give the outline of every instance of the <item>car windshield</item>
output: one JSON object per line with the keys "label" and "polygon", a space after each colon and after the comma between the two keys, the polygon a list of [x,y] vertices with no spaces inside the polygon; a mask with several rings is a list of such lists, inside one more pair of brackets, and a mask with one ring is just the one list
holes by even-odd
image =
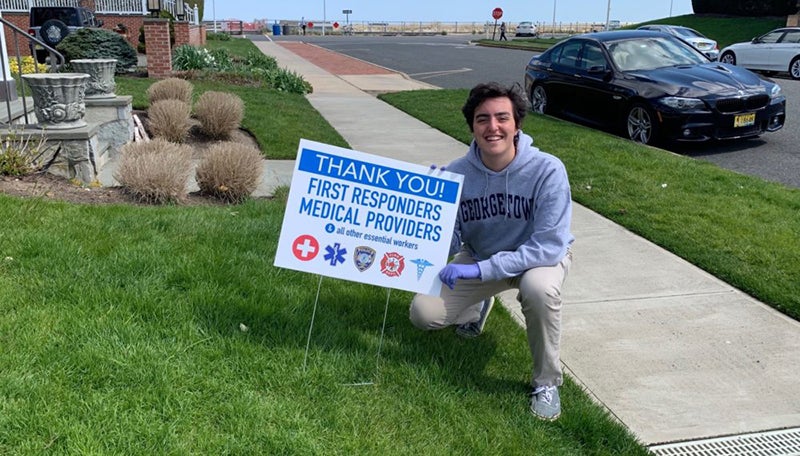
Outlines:
{"label": "car windshield", "polygon": [[631,71],[650,70],[658,68],[682,65],[694,65],[708,62],[698,52],[677,39],[666,37],[647,37],[621,40],[605,43],[610,55],[616,66],[622,71]]}
{"label": "car windshield", "polygon": [[676,34],[684,38],[705,38],[704,36],[692,29],[679,27],[672,29],[675,30]]}

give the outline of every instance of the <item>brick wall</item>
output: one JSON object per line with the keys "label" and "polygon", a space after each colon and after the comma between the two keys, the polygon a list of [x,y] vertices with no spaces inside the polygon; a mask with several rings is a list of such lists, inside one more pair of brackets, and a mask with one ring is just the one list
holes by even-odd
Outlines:
{"label": "brick wall", "polygon": [[147,64],[148,76],[154,78],[163,78],[168,77],[172,74],[171,53],[171,48],[169,36],[169,20],[158,18],[146,18],[144,21],[145,40],[147,44]]}

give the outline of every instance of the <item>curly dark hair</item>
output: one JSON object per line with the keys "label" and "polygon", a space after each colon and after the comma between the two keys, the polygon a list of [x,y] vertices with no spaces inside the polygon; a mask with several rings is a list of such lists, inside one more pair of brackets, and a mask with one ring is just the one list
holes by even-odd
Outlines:
{"label": "curly dark hair", "polygon": [[475,111],[479,105],[487,99],[505,97],[509,98],[512,103],[514,110],[515,127],[519,129],[523,120],[529,109],[529,103],[518,83],[511,86],[505,86],[496,82],[480,83],[472,88],[465,104],[462,108],[462,112],[471,131],[473,131],[473,124]]}

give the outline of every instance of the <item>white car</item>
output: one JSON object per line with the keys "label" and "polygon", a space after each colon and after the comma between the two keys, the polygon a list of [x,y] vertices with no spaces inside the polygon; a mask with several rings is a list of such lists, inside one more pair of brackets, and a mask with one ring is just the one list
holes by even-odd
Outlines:
{"label": "white car", "polygon": [[531,22],[527,21],[523,21],[518,24],[516,28],[515,36],[519,37],[524,36],[534,37],[537,36],[537,29],[535,25]]}
{"label": "white car", "polygon": [[674,35],[682,39],[690,44],[698,50],[704,53],[710,60],[717,60],[719,56],[718,44],[715,40],[709,39],[696,30],[682,26],[659,24],[651,24],[638,27],[641,30],[647,30],[658,31]]}
{"label": "white car", "polygon": [[788,72],[792,79],[800,79],[800,27],[786,27],[773,30],[748,42],[732,44],[721,51],[720,62],[741,66],[753,70],[762,71],[769,75],[779,72]]}

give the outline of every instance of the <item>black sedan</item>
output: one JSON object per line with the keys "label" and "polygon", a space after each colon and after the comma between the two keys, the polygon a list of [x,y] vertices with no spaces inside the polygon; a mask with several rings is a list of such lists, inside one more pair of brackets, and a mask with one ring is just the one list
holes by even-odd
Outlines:
{"label": "black sedan", "polygon": [[711,61],[690,45],[676,37],[658,32],[633,30],[591,33],[573,37],[558,43],[540,55],[533,57],[526,67],[525,88],[535,112],[556,114],[596,127],[615,130],[634,141],[650,144],[659,140],[674,141],[700,141],[752,137],[781,129],[785,121],[785,99],[778,85],[740,67]]}

